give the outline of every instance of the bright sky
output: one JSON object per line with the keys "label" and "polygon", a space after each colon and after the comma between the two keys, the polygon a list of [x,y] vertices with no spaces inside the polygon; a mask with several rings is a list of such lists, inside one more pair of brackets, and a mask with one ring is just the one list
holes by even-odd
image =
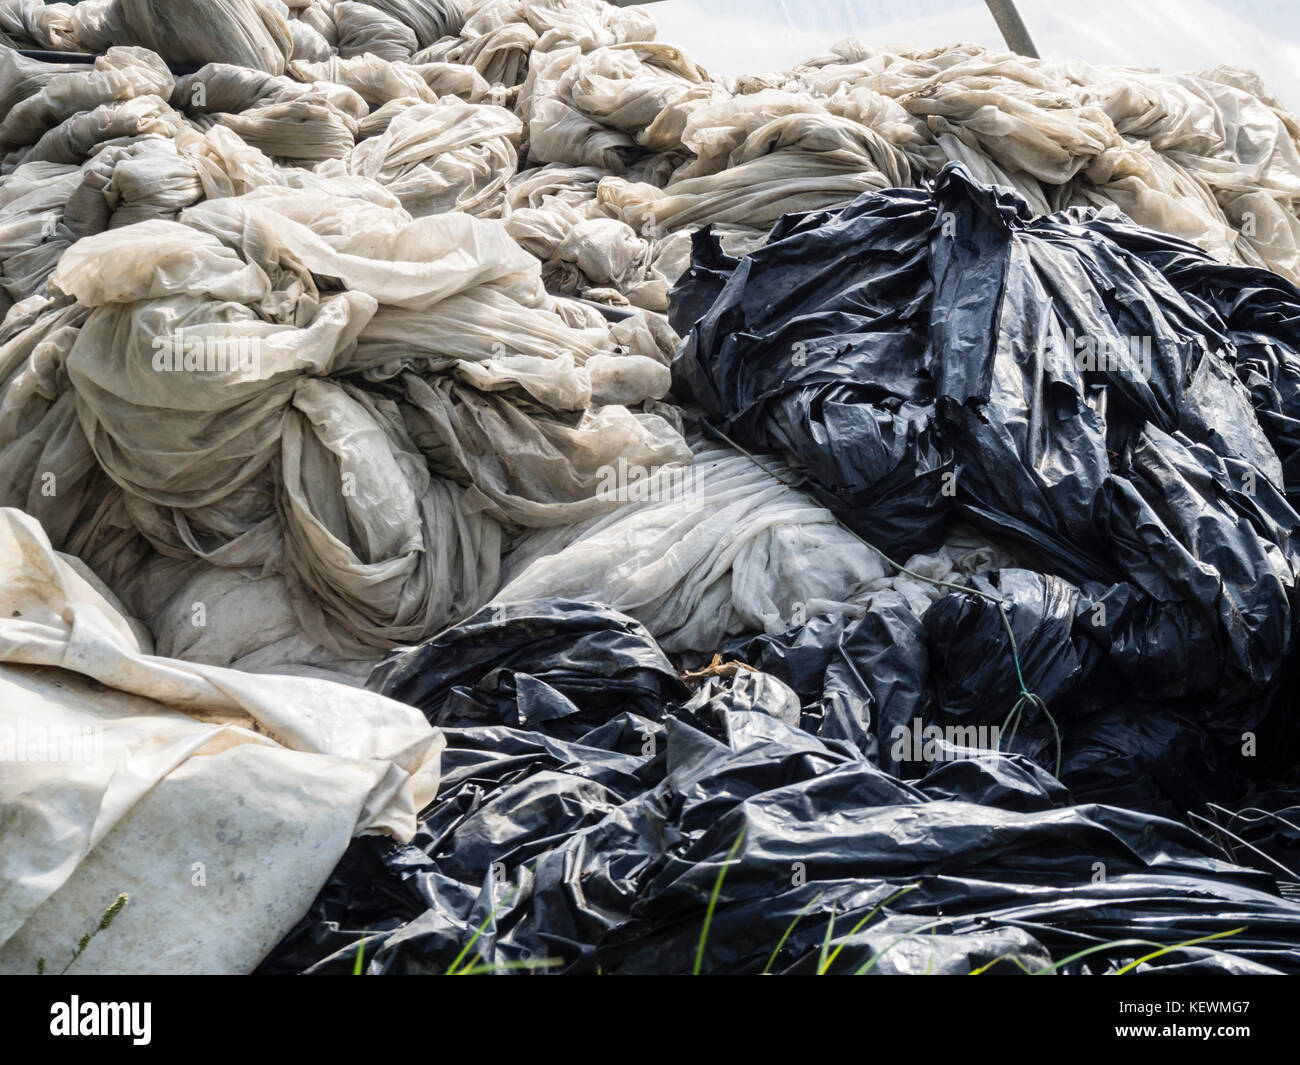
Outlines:
{"label": "bright sky", "polygon": [[[1257,70],[1268,88],[1292,109],[1300,113],[1300,3],[1294,0],[1093,0],[1068,5],[1056,0],[1016,0],[1018,8],[1041,55],[1056,59],[1080,58],[1093,63],[1156,68],[1166,72],[1192,72],[1223,64]],[[726,74],[776,70],[825,51],[838,39],[852,34],[875,46],[899,43],[927,46],[969,41],[999,48],[1006,47],[983,0],[666,0],[646,6],[660,27],[659,39],[679,45],[705,67]]]}

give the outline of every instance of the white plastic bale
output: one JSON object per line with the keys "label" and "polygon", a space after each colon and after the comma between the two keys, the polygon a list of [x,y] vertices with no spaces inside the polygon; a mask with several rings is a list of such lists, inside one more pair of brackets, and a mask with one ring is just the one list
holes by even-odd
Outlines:
{"label": "white plastic bale", "polygon": [[334,4],[332,14],[338,33],[338,48],[340,55],[346,58],[367,54],[374,55],[387,60],[409,60],[419,46],[415,33],[408,25],[371,5],[350,0]]}
{"label": "white plastic bale", "polygon": [[465,103],[430,104],[411,102],[396,109],[381,133],[362,142],[349,156],[348,170],[373,179],[388,187],[414,217],[456,210],[487,216],[501,211],[506,183],[514,174],[517,164],[516,144],[523,128],[518,118],[503,108]]}
{"label": "white plastic bale", "polygon": [[[655,472],[624,465],[612,488],[631,500],[631,505],[607,517],[538,535],[523,542],[506,560],[502,588],[492,601],[518,604],[549,595],[604,603],[641,621],[665,650],[712,652],[730,637],[748,631],[783,632],[816,615],[844,613],[859,617],[878,596],[899,597],[918,617],[943,593],[930,584],[889,570],[873,550],[838,523],[828,510],[784,483],[790,472],[780,460],[764,455],[757,462],[726,447],[696,441],[693,465],[689,469]],[[907,559],[905,567],[926,577],[949,580],[1009,564],[1009,556],[988,547],[981,537],[958,530],[936,554]]]}
{"label": "white plastic bale", "polygon": [[324,93],[317,92],[261,104],[237,114],[214,114],[214,120],[232,129],[244,141],[269,156],[308,165],[327,159],[347,158],[355,148],[356,118],[336,106]]}
{"label": "white plastic bale", "polygon": [[282,73],[293,51],[293,39],[282,6],[266,0],[116,0],[102,16],[111,25],[119,20],[127,40],[117,39],[114,43],[134,43],[155,51],[169,61],[202,63],[220,61],[262,70],[275,74]]}
{"label": "white plastic bale", "polygon": [[643,622],[666,650],[713,650],[728,637],[744,631],[786,631],[800,605],[809,615],[844,608],[867,583],[885,575],[878,557],[838,525],[828,512],[728,448],[698,447],[692,466],[682,471],[655,472],[626,463],[611,481],[611,490],[630,499],[632,506],[584,525],[555,531],[549,540],[528,541],[508,561],[504,586],[493,601],[517,603],[549,595],[602,602]]}
{"label": "white plastic bale", "polygon": [[310,378],[298,387],[280,444],[282,490],[278,504],[288,564],[310,597],[300,612],[309,635],[329,648],[339,646],[330,631],[334,624],[365,645],[383,646],[419,640],[473,611],[496,586],[501,540],[497,523],[472,509],[459,486],[430,476],[421,455],[392,414],[383,419],[367,394]]}
{"label": "white plastic bale", "polygon": [[[53,286],[92,308],[64,361],[77,425],[94,462],[126,495],[126,513],[160,552],[193,552],[191,516],[212,532],[252,529],[271,519],[267,492],[247,493],[274,469],[284,574],[302,591],[294,605],[311,640],[338,653],[341,639],[370,647],[418,639],[473,610],[495,590],[501,523],[536,526],[578,520],[619,505],[597,495],[603,470],[624,456],[657,467],[690,460],[673,425],[622,405],[660,398],[668,389],[668,370],[661,358],[619,351],[607,327],[576,330],[548,310],[537,282],[539,267],[496,226],[456,214],[413,221],[386,193],[358,178],[321,178],[308,188],[269,187],[242,197],[210,201],[184,213],[187,224],[153,221],[84,240],[64,260]],[[275,569],[270,542],[254,553],[214,563]],[[239,346],[241,362],[212,366],[211,338]],[[346,281],[351,290],[318,296],[312,272]],[[28,461],[47,460],[48,443],[24,438]],[[380,304],[368,289],[385,299],[384,330],[364,336]],[[423,359],[414,356],[433,337],[438,340]]]}
{"label": "white plastic bale", "polygon": [[460,4],[453,0],[363,0],[366,4],[401,22],[411,30],[416,39],[417,47],[424,48],[447,36],[454,36],[460,32],[464,22],[464,15]]}
{"label": "white plastic bale", "polygon": [[157,55],[143,48],[131,47],[115,47],[96,59],[92,71],[60,74],[48,80],[40,92],[19,101],[0,117],[0,150],[35,144],[45,132],[78,113],[91,110],[102,104],[145,96],[158,96],[166,99],[172,92],[174,80],[169,70]]}
{"label": "white plastic bale", "polygon": [[303,19],[294,19],[289,24],[292,41],[291,60],[321,61],[329,59],[332,53],[330,41],[317,29]]}

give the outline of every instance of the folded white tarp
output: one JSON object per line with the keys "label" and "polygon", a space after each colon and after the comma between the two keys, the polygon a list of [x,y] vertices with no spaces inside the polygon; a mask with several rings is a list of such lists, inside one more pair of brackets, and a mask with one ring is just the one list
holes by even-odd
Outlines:
{"label": "folded white tarp", "polygon": [[405,840],[414,832],[416,812],[436,793],[442,737],[413,707],[326,681],[252,674],[152,656],[95,580],[76,561],[55,552],[37,522],[16,510],[0,510],[0,821],[0,973],[35,973],[39,957],[57,973],[119,892],[131,900],[110,929],[95,937],[71,972],[247,973],[302,915],[354,834],[380,832]]}

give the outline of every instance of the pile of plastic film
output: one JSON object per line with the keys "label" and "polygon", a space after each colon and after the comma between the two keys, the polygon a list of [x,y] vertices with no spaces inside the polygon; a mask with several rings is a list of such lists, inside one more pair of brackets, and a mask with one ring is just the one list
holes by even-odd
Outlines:
{"label": "pile of plastic film", "polygon": [[[660,572],[648,556],[582,586],[577,553],[532,561],[490,608],[420,647],[391,655],[371,676],[371,688],[421,708],[448,739],[442,787],[410,846],[359,840],[299,926],[264,965],[266,971],[345,971],[360,948],[374,972],[444,972],[470,936],[485,965],[570,972],[817,971],[830,934],[839,972],[1010,971],[1118,971],[1170,946],[1159,967],[1181,972],[1297,971],[1297,942],[1295,790],[1296,728],[1292,691],[1298,517],[1282,473],[1294,448],[1269,415],[1290,407],[1282,383],[1297,364],[1285,338],[1300,292],[1261,271],[1221,265],[1191,246],[1087,210],[1037,218],[1015,195],[978,185],[960,168],[945,171],[931,193],[899,190],[861,197],[844,210],[786,217],[760,251],[732,260],[709,231],[696,235],[697,261],[673,298],[691,331],[677,359],[674,395],[697,402],[712,430],[742,447],[736,461],[791,494],[821,500],[894,577],[864,597],[865,611],[825,610],[780,634],[732,639],[708,668],[680,673],[654,639],[625,612],[662,616],[623,590],[621,574]],[[575,542],[597,551],[615,524],[605,520]],[[540,599],[545,574],[562,594],[590,601]],[[648,526],[663,504],[642,504]]]}
{"label": "pile of plastic film", "polygon": [[[0,971],[76,963],[71,971],[350,972],[439,972],[475,967],[530,972],[1294,971],[1300,968],[1300,741],[1294,704],[1300,474],[1300,125],[1249,71],[1172,74],[1025,58],[970,46],[890,52],[850,40],[788,71],[722,78],[661,40],[647,11],[590,0],[0,0],[0,576],[0,745],[22,769],[4,775]],[[130,895],[122,933],[71,949],[118,892]],[[87,731],[103,743],[87,762],[46,757],[58,738]],[[194,887],[230,887],[220,907]]]}

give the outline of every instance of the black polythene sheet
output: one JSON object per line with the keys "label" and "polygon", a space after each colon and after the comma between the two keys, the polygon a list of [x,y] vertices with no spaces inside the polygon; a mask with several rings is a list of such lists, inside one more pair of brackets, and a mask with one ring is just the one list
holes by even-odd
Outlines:
{"label": "black polythene sheet", "polygon": [[[360,944],[367,973],[444,973],[481,928],[470,955],[508,971],[542,962],[541,972],[676,973],[691,972],[707,901],[733,846],[702,957],[705,972],[808,971],[834,919],[835,972],[898,972],[1038,969],[1088,946],[1132,937],[1167,945],[1243,926],[1247,931],[1164,959],[1181,967],[1220,972],[1300,971],[1300,906],[1280,898],[1270,874],[1230,863],[1210,840],[1171,819],[1100,804],[1073,805],[1061,784],[1023,755],[999,754],[930,763],[916,780],[899,779],[865,753],[843,720],[811,706],[819,697],[835,697],[834,665],[808,665],[803,694],[767,673],[741,669],[688,692],[649,635],[637,623],[602,606],[549,600],[521,606],[487,607],[464,624],[379,666],[374,686],[412,699],[447,736],[441,787],[409,846],[376,836],[356,839],[304,919],[263,964],[263,972],[351,972]],[[1152,950],[1128,945],[1095,954],[1069,967],[1113,968]],[[610,699],[599,682],[607,673],[621,679],[623,700]],[[843,635],[821,625],[828,664]],[[884,698],[888,670],[882,667],[874,695]]]}

